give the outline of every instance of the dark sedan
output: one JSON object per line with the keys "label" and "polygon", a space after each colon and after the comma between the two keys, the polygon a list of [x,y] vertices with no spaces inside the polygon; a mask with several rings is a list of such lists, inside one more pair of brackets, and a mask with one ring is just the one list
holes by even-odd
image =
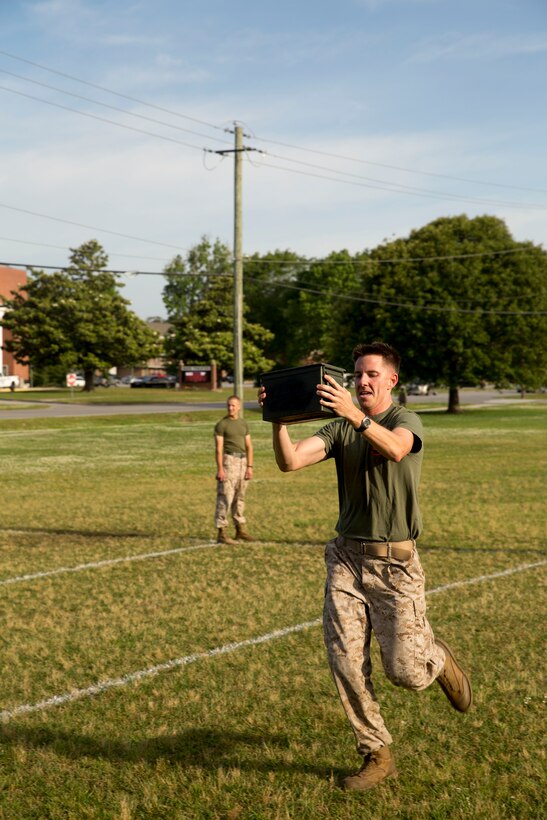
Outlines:
{"label": "dark sedan", "polygon": [[149,375],[132,381],[130,385],[131,388],[173,388],[177,386],[177,380],[176,376]]}

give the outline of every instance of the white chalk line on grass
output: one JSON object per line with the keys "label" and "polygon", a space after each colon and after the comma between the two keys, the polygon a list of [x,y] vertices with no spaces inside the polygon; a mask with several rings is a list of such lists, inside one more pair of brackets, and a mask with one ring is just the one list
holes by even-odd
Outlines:
{"label": "white chalk line on grass", "polygon": [[264,635],[228,644],[208,650],[168,661],[146,669],[130,673],[122,677],[103,681],[84,689],[73,690],[64,694],[52,697],[34,704],[24,704],[5,711],[0,712],[0,722],[5,722],[18,715],[39,711],[43,709],[99,694],[112,688],[122,686],[154,676],[162,672],[169,671],[195,662],[235,651],[242,648],[259,644],[316,626],[320,623],[320,619],[311,621],[273,631]]}
{"label": "white chalk line on grass", "polygon": [[491,574],[480,576],[473,578],[449,583],[426,591],[425,595],[432,595],[442,592],[446,590],[480,583],[486,581],[508,576],[523,571],[540,567],[547,564],[547,558],[540,561],[511,568]]}
{"label": "white chalk line on grass", "polygon": [[74,573],[86,570],[99,568],[127,562],[142,561],[150,559],[208,548],[218,547],[219,545],[214,542],[201,544],[148,553],[101,560],[96,562],[91,562],[70,567],[61,567],[53,570],[43,571],[31,574],[23,575],[0,580],[0,586],[8,585],[31,580],[45,578],[67,573]]}
{"label": "white chalk line on grass", "polygon": [[[108,690],[135,682],[203,660],[230,653],[240,649],[261,644],[318,626],[322,623],[322,618],[312,620],[272,631],[263,635],[227,644],[208,650],[173,659],[146,669],[133,672],[121,677],[104,680],[86,688],[72,690],[63,694],[54,696],[33,704],[23,704],[0,712],[0,722],[6,723],[16,716],[37,712],[54,706],[58,706],[103,693]],[[547,559],[539,562],[519,566],[494,573],[443,585],[426,591],[426,596],[457,588],[493,580],[547,565]]]}
{"label": "white chalk line on grass", "polygon": [[[30,574],[15,576],[0,580],[0,587],[3,586],[37,579],[41,579],[67,573],[73,573],[129,562],[141,561],[198,550],[215,548],[218,549],[223,547],[217,542],[208,542],[200,544],[166,550],[120,557],[111,559],[104,559],[99,561],[86,563],[67,567],[61,567],[51,570],[46,570]],[[310,546],[314,547],[318,545],[298,544],[292,546],[306,547]],[[261,542],[254,542],[257,544],[263,543]]]}

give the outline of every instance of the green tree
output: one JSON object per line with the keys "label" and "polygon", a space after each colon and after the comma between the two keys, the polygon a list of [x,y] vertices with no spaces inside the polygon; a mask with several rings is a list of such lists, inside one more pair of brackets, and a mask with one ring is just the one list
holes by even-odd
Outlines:
{"label": "green tree", "polygon": [[2,321],[3,325],[11,330],[12,338],[6,345],[19,362],[27,362],[38,368],[61,364],[66,370],[77,369],[84,371],[87,392],[94,389],[94,375],[97,370],[107,370],[114,366],[136,364],[158,353],[157,337],[140,318],[128,309],[129,302],[121,296],[119,290],[122,286],[114,274],[105,270],[108,258],[100,244],[94,239],[71,251],[70,264],[65,272],[46,273],[39,270],[32,270],[27,283],[6,300],[7,310]]}
{"label": "green tree", "polygon": [[299,364],[303,356],[295,339],[301,324],[297,311],[293,309],[299,298],[299,282],[309,268],[309,261],[288,250],[278,250],[261,255],[257,253],[244,260],[244,281],[245,301],[249,309],[248,315],[252,321],[268,329],[273,336],[265,348],[265,354],[278,364],[286,366]]}
{"label": "green tree", "polygon": [[340,315],[352,302],[347,300],[359,296],[360,286],[360,267],[346,250],[331,253],[324,260],[315,260],[309,263],[308,270],[303,272],[298,279],[299,292],[297,299],[293,300],[288,311],[288,326],[291,331],[290,348],[293,352],[293,359],[298,355],[300,361],[326,361],[346,366],[352,340],[348,336],[348,327],[340,321]]}
{"label": "green tree", "polygon": [[[165,354],[173,363],[182,361],[186,364],[208,364],[215,359],[219,368],[232,371],[234,366],[233,349],[233,335],[234,299],[231,254],[227,246],[218,240],[213,244],[204,236],[199,244],[190,250],[185,260],[178,255],[165,270],[167,280],[163,294],[171,328],[165,340]],[[244,302],[243,335],[243,366],[245,374],[253,377],[272,366],[273,362],[264,355],[264,348],[271,340],[272,334],[259,324],[249,322],[246,317],[248,309]]]}
{"label": "green tree", "polygon": [[404,377],[446,383],[449,388],[449,412],[459,411],[459,387],[485,380],[537,383],[545,379],[547,360],[546,283],[547,255],[540,247],[514,241],[503,220],[489,216],[470,218],[463,216],[441,218],[410,234],[408,238],[385,243],[362,257],[364,275],[361,293],[369,302],[346,309],[342,321],[351,327],[356,339],[382,338],[400,348],[403,355]]}
{"label": "green tree", "polygon": [[186,258],[178,254],[164,269],[166,280],[162,295],[168,316],[179,319],[190,316],[198,302],[206,296],[212,276],[227,276],[231,274],[230,251],[218,238],[213,245],[205,235],[199,243],[188,251]]}

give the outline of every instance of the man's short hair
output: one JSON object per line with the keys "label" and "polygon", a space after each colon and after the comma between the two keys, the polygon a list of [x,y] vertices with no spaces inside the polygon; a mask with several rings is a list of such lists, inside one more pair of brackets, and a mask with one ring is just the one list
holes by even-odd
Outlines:
{"label": "man's short hair", "polygon": [[241,401],[238,395],[232,394],[234,395],[229,396],[226,401],[234,400],[234,399],[238,401],[241,405]]}
{"label": "man's short hair", "polygon": [[401,357],[394,347],[380,340],[377,340],[371,343],[362,343],[357,345],[352,352],[354,364],[359,357],[370,355],[378,355],[382,357],[386,363],[390,364],[398,375],[400,369]]}

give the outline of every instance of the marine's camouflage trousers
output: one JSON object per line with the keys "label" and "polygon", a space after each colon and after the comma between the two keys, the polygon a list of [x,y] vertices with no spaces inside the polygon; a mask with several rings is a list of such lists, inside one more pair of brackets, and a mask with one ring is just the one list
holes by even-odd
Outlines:
{"label": "marine's camouflage trousers", "polygon": [[328,543],[325,550],[327,573],[323,618],[324,636],[330,667],[345,711],[355,734],[358,752],[363,755],[391,743],[392,739],[383,721],[371,678],[372,668],[370,649],[372,632],[376,635],[385,674],[393,684],[417,691],[425,689],[438,675],[444,665],[444,653],[435,644],[432,630],[426,618],[424,575],[416,549],[407,561],[364,556],[340,546],[333,540]]}
{"label": "marine's camouflage trousers", "polygon": [[248,482],[244,478],[247,466],[247,458],[224,454],[223,463],[225,475],[224,481],[217,481],[217,492],[215,518],[215,524],[217,528],[224,528],[228,526],[228,515],[230,515],[237,524],[244,524],[246,521],[244,513],[245,503],[245,495]]}

